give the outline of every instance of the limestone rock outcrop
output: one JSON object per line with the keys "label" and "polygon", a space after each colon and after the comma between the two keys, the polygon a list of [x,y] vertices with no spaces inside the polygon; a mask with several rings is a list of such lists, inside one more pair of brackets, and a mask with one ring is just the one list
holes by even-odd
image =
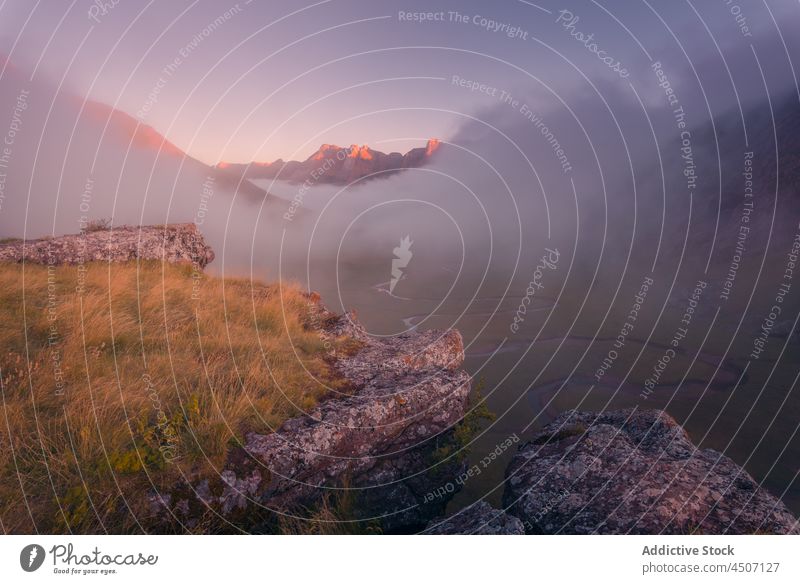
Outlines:
{"label": "limestone rock outcrop", "polygon": [[94,261],[117,262],[136,260],[162,260],[174,263],[196,264],[201,270],[214,259],[214,253],[194,223],[139,227],[123,226],[49,238],[24,241],[17,241],[0,244],[0,262],[27,262],[51,265],[78,264]]}
{"label": "limestone rock outcrop", "polygon": [[349,394],[330,397],[306,415],[288,420],[272,434],[248,434],[243,448],[233,451],[219,480],[202,480],[174,493],[157,495],[153,500],[183,522],[192,523],[205,506],[234,523],[245,517],[266,516],[312,508],[325,496],[348,492],[356,501],[354,518],[378,521],[384,531],[418,528],[442,513],[448,499],[427,496],[457,473],[460,467],[456,460],[437,462],[432,455],[466,413],[470,389],[470,376],[461,369],[464,357],[462,340],[458,331],[429,331],[386,338],[371,338],[350,314],[335,316],[319,305],[316,317],[321,334],[350,337],[362,345],[354,355],[337,357],[335,366],[353,387]]}

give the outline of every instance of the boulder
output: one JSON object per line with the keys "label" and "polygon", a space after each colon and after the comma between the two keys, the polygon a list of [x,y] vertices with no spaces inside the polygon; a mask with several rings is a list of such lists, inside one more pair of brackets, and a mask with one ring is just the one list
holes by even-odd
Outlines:
{"label": "boulder", "polygon": [[558,417],[515,454],[506,472],[506,486],[503,501],[509,512],[521,519],[528,533],[563,534],[698,534],[798,533],[797,521],[783,503],[758,485],[747,472],[721,453],[695,447],[684,429],[664,411],[629,409],[599,413],[568,411]]}

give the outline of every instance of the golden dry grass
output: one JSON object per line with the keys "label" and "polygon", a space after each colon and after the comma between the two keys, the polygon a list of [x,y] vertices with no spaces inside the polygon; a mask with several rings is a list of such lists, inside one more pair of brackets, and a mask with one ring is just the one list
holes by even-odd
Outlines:
{"label": "golden dry grass", "polygon": [[[194,476],[221,468],[227,452],[250,430],[268,432],[290,417],[312,408],[329,389],[345,389],[330,367],[322,337],[309,326],[309,301],[296,285],[261,285],[247,280],[217,279],[193,272],[191,267],[152,262],[137,264],[87,264],[85,272],[76,267],[0,264],[0,374],[3,378],[0,423],[0,529],[7,533],[91,533],[140,531],[139,519],[147,514],[145,495],[155,486],[162,489],[174,484],[181,474]],[[343,338],[332,346],[344,349]]]}

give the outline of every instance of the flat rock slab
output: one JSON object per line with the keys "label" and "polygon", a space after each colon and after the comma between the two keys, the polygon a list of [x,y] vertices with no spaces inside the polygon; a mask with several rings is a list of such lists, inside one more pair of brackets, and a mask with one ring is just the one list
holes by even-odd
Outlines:
{"label": "flat rock slab", "polygon": [[201,270],[214,259],[214,253],[194,223],[157,226],[130,227],[124,226],[57,237],[0,244],[0,261],[17,263],[26,262],[50,265],[79,264],[95,261],[118,262],[141,260],[159,260],[175,263],[196,264]]}

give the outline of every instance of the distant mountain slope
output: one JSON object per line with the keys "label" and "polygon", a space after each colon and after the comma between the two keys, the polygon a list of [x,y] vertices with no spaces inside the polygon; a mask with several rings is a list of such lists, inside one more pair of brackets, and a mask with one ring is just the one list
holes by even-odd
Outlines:
{"label": "distant mountain slope", "polygon": [[[714,124],[708,123],[692,132],[699,158],[705,162],[704,172],[708,177],[705,188],[700,194],[701,204],[698,210],[704,220],[715,219],[719,211],[722,220],[731,220],[736,227],[740,223],[747,181],[751,181],[753,209],[750,223],[763,222],[764,236],[770,231],[774,210],[776,227],[785,222],[793,233],[800,218],[800,208],[796,204],[800,171],[800,105],[796,94],[791,94],[743,111],[730,111],[715,117]],[[742,118],[746,125],[746,138],[742,123]]]}
{"label": "distant mountain slope", "polygon": [[165,157],[179,164],[182,159],[184,168],[188,171],[198,170],[215,179],[216,184],[222,185],[242,195],[260,198],[268,195],[265,190],[246,180],[241,180],[240,177],[221,168],[208,165],[192,157],[168,140],[151,126],[142,123],[126,113],[99,102],[87,101],[84,105],[83,117],[98,124],[108,124],[104,138],[115,138],[122,144],[128,144],[140,150],[151,150],[158,153],[160,164]]}
{"label": "distant mountain slope", "polygon": [[[698,187],[693,193],[691,215],[672,213],[674,219],[668,244],[671,256],[680,257],[684,243],[684,232],[688,229],[687,249],[692,249],[705,271],[709,253],[713,253],[708,269],[723,281],[733,270],[761,274],[761,280],[766,282],[781,278],[787,260],[785,256],[800,228],[800,208],[798,204],[798,179],[800,175],[800,104],[795,93],[742,110],[726,111],[692,129],[693,156],[698,169]],[[683,160],[677,159],[663,169],[668,187],[668,200],[674,204],[682,198],[689,203],[683,176]],[[679,140],[663,144],[663,152],[681,153]],[[656,177],[661,170],[653,166],[651,174]]]}
{"label": "distant mountain slope", "polygon": [[290,202],[273,196],[247,180],[193,158],[152,127],[111,106],[64,92],[48,80],[31,75],[0,54],[0,112],[6,112],[6,123],[14,131],[0,165],[0,235],[36,237],[78,230],[85,221],[97,218],[113,218],[113,225],[200,221],[209,215],[222,216],[234,196],[257,203],[265,200],[273,214],[280,215]]}
{"label": "distant mountain slope", "polygon": [[429,162],[435,152],[440,146],[439,140],[430,139],[424,147],[415,148],[403,154],[397,152],[385,153],[371,149],[367,146],[352,145],[348,148],[324,143],[314,154],[304,161],[291,161],[285,162],[281,159],[273,162],[256,162],[244,164],[221,162],[216,168],[228,172],[232,175],[249,179],[279,179],[297,183],[308,181],[318,184],[349,184],[360,179],[381,178],[404,169],[421,167]]}

